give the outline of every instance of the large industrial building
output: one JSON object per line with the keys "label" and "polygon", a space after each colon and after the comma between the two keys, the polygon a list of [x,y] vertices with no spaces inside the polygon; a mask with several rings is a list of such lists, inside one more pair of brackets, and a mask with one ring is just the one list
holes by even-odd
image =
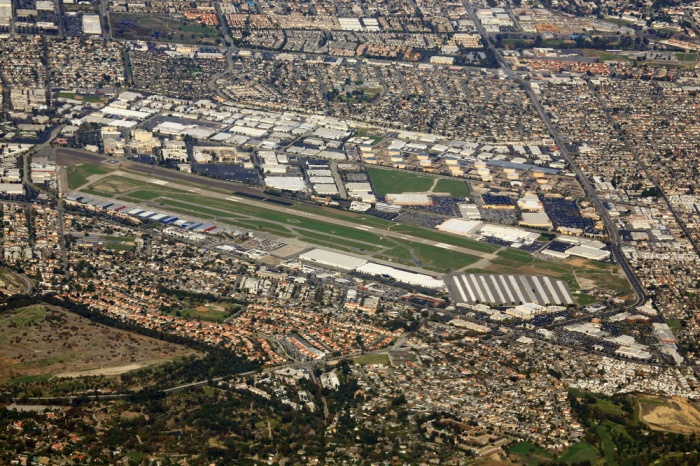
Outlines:
{"label": "large industrial building", "polygon": [[337,253],[332,251],[316,248],[302,254],[298,257],[302,260],[316,263],[322,266],[332,267],[337,269],[349,271],[366,264],[367,260],[345,254]]}
{"label": "large industrial building", "polygon": [[368,275],[372,275],[393,280],[415,286],[436,289],[442,289],[445,285],[443,281],[437,278],[428,275],[397,268],[368,261],[357,257],[318,248],[316,248],[300,255],[298,258],[304,261],[311,262],[324,266],[346,271],[353,271]]}
{"label": "large industrial building", "polygon": [[527,303],[535,303],[543,306],[552,305],[568,305],[576,303],[564,282],[544,276],[506,275],[471,274],[459,273],[443,277],[454,303],[481,303],[496,306],[509,306]]}
{"label": "large industrial building", "polygon": [[432,201],[430,197],[426,194],[422,193],[401,193],[397,194],[387,194],[386,197],[387,202],[393,205],[398,205],[402,206],[404,205],[427,206],[432,205]]}

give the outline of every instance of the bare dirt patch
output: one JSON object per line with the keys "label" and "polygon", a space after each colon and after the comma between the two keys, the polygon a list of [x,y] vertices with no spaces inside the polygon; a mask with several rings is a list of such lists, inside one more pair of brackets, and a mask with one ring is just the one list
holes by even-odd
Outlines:
{"label": "bare dirt patch", "polygon": [[638,399],[639,415],[641,421],[645,423],[651,428],[656,430],[686,434],[691,434],[700,433],[700,404],[691,402],[685,398],[677,397],[666,398],[660,397],[644,397]]}
{"label": "bare dirt patch", "polygon": [[57,377],[69,378],[91,376],[116,376],[128,372],[144,368],[163,361],[159,361],[147,361],[139,363],[135,363],[119,366],[79,371],[65,372],[56,374]]}
{"label": "bare dirt patch", "polygon": [[487,271],[496,273],[505,274],[515,273],[525,275],[546,275],[557,278],[562,276],[562,274],[557,272],[547,271],[549,273],[543,273],[543,270],[539,268],[530,266],[524,266],[518,267],[516,271],[513,270],[513,268],[506,266],[502,266],[499,264],[493,264],[485,268]]}
{"label": "bare dirt patch", "polygon": [[565,263],[570,265],[574,267],[585,268],[590,268],[590,264],[588,260],[583,258],[575,257],[570,257],[566,259]]}
{"label": "bare dirt patch", "polygon": [[143,417],[143,414],[139,412],[126,410],[128,411],[122,411],[121,416],[122,418],[131,420]]}
{"label": "bare dirt patch", "polygon": [[21,293],[25,290],[25,282],[18,275],[13,272],[4,269],[0,269],[0,291],[4,293],[9,295],[13,295]]}
{"label": "bare dirt patch", "polygon": [[183,356],[197,353],[189,348],[97,324],[89,320],[60,308],[44,305],[35,305],[0,314],[0,381],[29,376],[37,376],[98,371],[87,375],[114,375]]}

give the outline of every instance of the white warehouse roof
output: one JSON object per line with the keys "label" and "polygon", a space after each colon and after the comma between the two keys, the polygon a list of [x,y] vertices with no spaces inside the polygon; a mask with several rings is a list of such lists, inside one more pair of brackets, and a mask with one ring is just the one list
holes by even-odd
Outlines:
{"label": "white warehouse roof", "polygon": [[412,285],[436,289],[445,287],[444,282],[428,275],[401,270],[396,268],[369,262],[354,269],[358,272],[378,276],[386,276],[400,282]]}
{"label": "white warehouse roof", "polygon": [[352,270],[367,263],[366,260],[351,256],[317,248],[300,255],[299,258],[306,261],[315,262],[319,264],[344,270]]}

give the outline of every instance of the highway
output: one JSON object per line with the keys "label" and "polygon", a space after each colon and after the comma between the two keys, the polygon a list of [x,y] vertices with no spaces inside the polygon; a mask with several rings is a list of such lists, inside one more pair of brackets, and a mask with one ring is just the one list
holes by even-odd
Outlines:
{"label": "highway", "polygon": [[617,228],[604,205],[596,193],[589,179],[573,159],[564,141],[558,131],[551,122],[539,99],[532,89],[528,82],[524,81],[505,61],[492,42],[490,37],[479,20],[475,12],[476,5],[471,5],[465,1],[464,5],[470,17],[474,23],[485,44],[495,56],[501,69],[512,79],[520,84],[528,96],[561,153],[583,188],[587,196],[594,204],[598,213],[602,219],[608,232],[611,251],[616,261],[621,267],[632,287],[637,297],[636,301],[627,307],[634,308],[644,304],[647,299],[646,293],[638,279],[627,262],[621,250],[621,239]]}

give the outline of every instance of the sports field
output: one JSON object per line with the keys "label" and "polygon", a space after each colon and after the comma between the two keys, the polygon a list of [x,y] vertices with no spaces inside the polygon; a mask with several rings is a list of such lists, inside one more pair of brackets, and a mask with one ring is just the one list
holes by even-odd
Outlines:
{"label": "sports field", "polygon": [[381,195],[414,192],[429,192],[437,194],[445,194],[460,197],[465,197],[470,194],[465,181],[456,179],[442,178],[437,178],[401,171],[373,167],[368,169],[368,173],[374,190],[376,194]]}
{"label": "sports field", "polygon": [[417,192],[426,192],[434,185],[434,178],[414,174],[401,171],[390,170],[375,168],[369,168],[368,171],[372,185],[376,194],[380,195],[384,195],[392,193]]}

